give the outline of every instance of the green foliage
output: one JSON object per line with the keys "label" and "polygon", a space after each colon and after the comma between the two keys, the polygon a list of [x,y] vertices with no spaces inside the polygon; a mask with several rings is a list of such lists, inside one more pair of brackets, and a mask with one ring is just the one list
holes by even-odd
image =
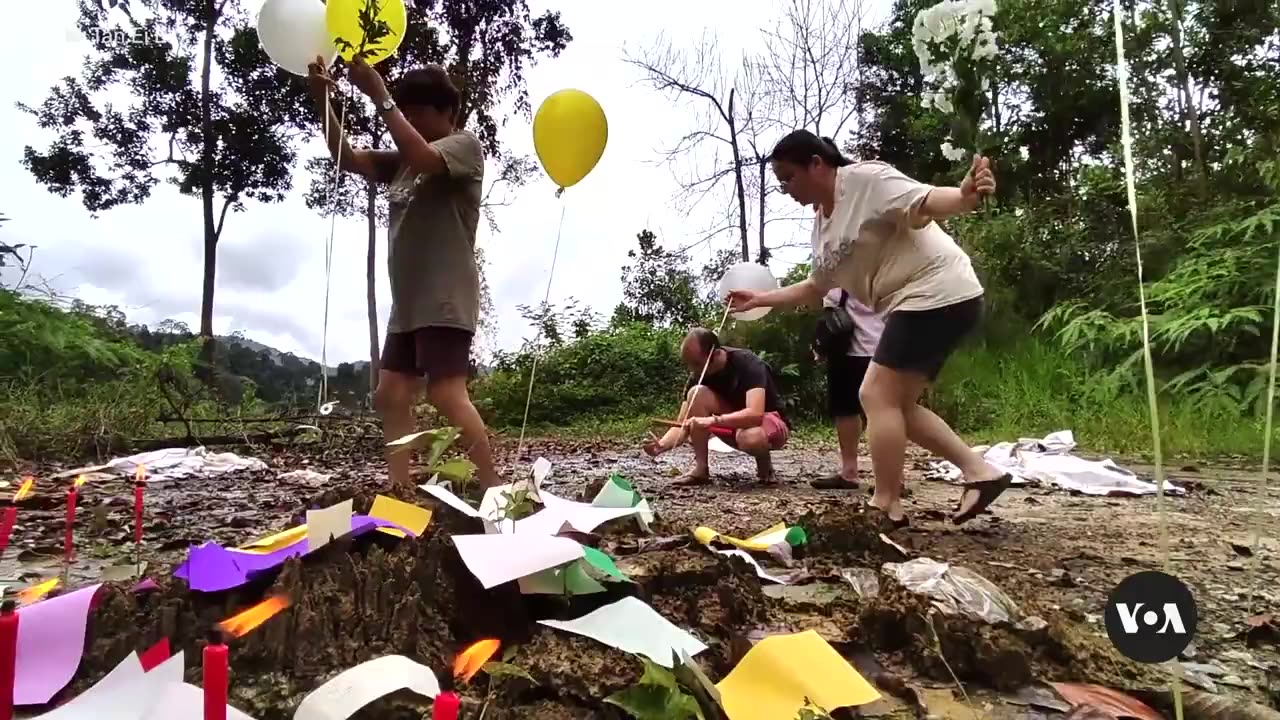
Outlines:
{"label": "green foliage", "polygon": [[[582,418],[634,418],[678,407],[686,373],[679,363],[678,350],[683,332],[675,329],[659,329],[637,323],[595,331],[578,340],[545,350],[538,361],[533,401],[528,419],[532,426],[561,426]],[[531,352],[501,353],[495,360],[493,373],[473,385],[473,401],[497,426],[518,427],[523,417],[533,357]]]}
{"label": "green foliage", "polygon": [[637,684],[606,697],[605,702],[619,707],[636,720],[687,720],[691,718],[702,720],[703,714],[695,698],[684,692],[672,672],[655,664],[646,658],[641,658],[645,671]]}

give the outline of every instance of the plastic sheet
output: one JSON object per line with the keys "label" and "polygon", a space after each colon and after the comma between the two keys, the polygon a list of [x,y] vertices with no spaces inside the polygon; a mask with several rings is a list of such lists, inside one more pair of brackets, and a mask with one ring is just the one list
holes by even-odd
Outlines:
{"label": "plastic sheet", "polygon": [[908,590],[928,596],[940,611],[949,615],[965,615],[991,623],[1017,623],[1020,618],[1016,604],[989,580],[966,568],[935,561],[929,558],[918,558],[902,563],[887,563],[882,567],[883,572],[893,577]]}

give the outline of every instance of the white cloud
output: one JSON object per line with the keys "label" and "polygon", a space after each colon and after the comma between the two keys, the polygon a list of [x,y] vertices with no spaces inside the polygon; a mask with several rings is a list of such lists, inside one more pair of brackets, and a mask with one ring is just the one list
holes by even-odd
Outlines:
{"label": "white cloud", "polygon": [[[607,316],[621,297],[619,270],[640,229],[652,228],[668,246],[685,244],[708,225],[707,217],[684,217],[671,208],[675,184],[669,169],[655,165],[657,151],[685,133],[698,114],[640,86],[637,71],[622,61],[624,46],[638,49],[663,32],[677,43],[694,41],[706,27],[716,27],[723,56],[731,59],[760,40],[759,29],[772,23],[779,6],[766,0],[687,2],[668,0],[626,3],[573,0],[532,4],[535,15],[547,6],[560,10],[575,39],[559,59],[541,62],[526,75],[533,106],[552,92],[570,86],[589,92],[602,104],[609,119],[610,143],[594,172],[557,201],[553,184],[544,177],[521,190],[510,206],[497,210],[502,232],[493,235],[482,221],[480,242],[488,257],[488,278],[498,316],[498,346],[513,348],[529,333],[516,305],[539,303],[544,295],[563,204],[564,220],[551,297],[553,303],[573,296]],[[20,72],[9,72],[0,101],[0,126],[6,128],[0,154],[0,182],[7,190],[2,211],[12,219],[1,230],[8,241],[38,245],[34,270],[56,287],[94,303],[117,303],[133,321],[151,324],[170,317],[198,327],[202,259],[199,203],[164,186],[143,206],[121,207],[91,218],[76,198],[57,198],[35,183],[20,163],[23,145],[43,146],[51,136],[13,106],[13,102],[39,103],[58,78],[77,73],[85,44],[63,40],[76,23],[74,3],[5,3],[0,12],[0,38],[12,58],[28,58]],[[247,212],[229,214],[220,247],[215,300],[215,331],[240,330],[258,341],[319,360],[322,350],[326,244],[330,220],[306,208],[297,189],[284,203],[273,205],[250,203]],[[365,228],[362,220],[338,220],[335,226],[327,343],[328,362],[366,359],[368,343],[365,298]],[[518,117],[510,119],[501,138],[512,151],[534,154],[528,121]],[[379,318],[384,325],[388,310],[384,230],[377,256]],[[29,31],[38,13],[43,26],[53,28],[54,41]],[[793,252],[780,255],[780,260],[803,260]],[[315,141],[308,154],[323,150]]]}

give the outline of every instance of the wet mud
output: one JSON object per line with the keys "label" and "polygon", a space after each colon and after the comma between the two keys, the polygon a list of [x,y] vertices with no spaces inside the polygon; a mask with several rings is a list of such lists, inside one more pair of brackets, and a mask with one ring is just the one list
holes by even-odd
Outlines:
{"label": "wet mud", "polygon": [[[534,678],[478,676],[463,689],[465,718],[625,718],[603,698],[636,683],[643,669],[638,658],[585,638],[538,625],[537,619],[572,619],[630,593],[644,600],[669,620],[693,632],[710,647],[698,659],[714,680],[723,677],[753,644],[771,633],[815,629],[847,657],[871,657],[880,669],[874,677],[887,695],[902,683],[942,689],[958,681],[996,696],[1045,680],[1085,682],[1128,690],[1160,692],[1168,674],[1126,660],[1057,593],[1045,594],[1039,584],[1002,578],[971,555],[965,564],[1001,585],[1018,603],[1022,615],[1044,620],[1031,626],[998,625],[942,612],[879,570],[883,564],[922,554],[945,560],[965,556],[966,544],[1009,529],[990,519],[976,535],[947,528],[889,532],[880,516],[865,513],[858,494],[803,491],[804,459],[790,468],[796,480],[778,489],[752,488],[748,477],[704,491],[669,486],[669,468],[645,466],[626,450],[594,447],[546,455],[556,463],[553,491],[566,497],[590,498],[609,473],[621,468],[659,512],[650,536],[626,520],[605,525],[591,541],[610,554],[634,583],[608,583],[609,593],[583,597],[522,596],[512,583],[485,591],[461,562],[449,536],[484,531],[473,521],[421,495],[400,497],[435,511],[426,535],[414,542],[375,534],[333,544],[232,592],[196,593],[168,574],[189,543],[214,538],[233,545],[301,521],[307,507],[321,507],[354,496],[356,512],[366,511],[377,493],[390,494],[376,457],[315,461],[309,466],[335,476],[322,486],[272,483],[272,474],[299,467],[296,455],[272,457],[273,473],[195,481],[156,491],[147,550],[156,592],[134,594],[131,582],[107,583],[90,618],[84,659],[74,681],[54,702],[74,697],[102,677],[128,653],[145,649],[163,637],[187,655],[187,681],[200,684],[199,657],[208,632],[219,621],[277,592],[289,596],[293,606],[231,644],[231,703],[259,720],[288,720],[302,697],[341,671],[383,654],[402,654],[446,674],[457,651],[478,639],[494,637],[516,650],[508,660]],[[744,538],[782,519],[805,528],[809,541],[795,557],[800,580],[789,587],[762,582],[747,563],[708,552],[690,541],[688,530],[700,524]],[[109,484],[90,490],[91,506],[106,505],[106,522],[85,527],[83,543],[101,549],[102,563],[128,562],[127,526],[118,519],[130,510]],[[354,716],[362,720],[417,720],[429,715],[430,701],[405,692],[376,701]],[[54,534],[28,533],[18,545],[27,556],[48,554]],[[847,578],[851,571],[878,577],[878,592],[864,597]],[[60,512],[56,497],[26,509],[29,522]],[[47,576],[48,568],[37,564],[17,572]],[[255,500],[245,501],[245,486],[255,489]]]}

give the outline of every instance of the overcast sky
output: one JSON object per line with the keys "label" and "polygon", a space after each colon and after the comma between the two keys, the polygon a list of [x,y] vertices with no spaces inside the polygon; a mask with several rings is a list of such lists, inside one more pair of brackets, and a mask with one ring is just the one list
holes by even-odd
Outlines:
{"label": "overcast sky", "polygon": [[[633,3],[607,3],[596,0],[535,0],[530,3],[535,15],[549,7],[560,10],[575,39],[559,59],[541,62],[526,75],[533,106],[555,90],[572,87],[587,91],[601,103],[609,120],[609,145],[593,174],[566,192],[563,237],[550,295],[553,303],[572,296],[607,317],[621,297],[620,270],[639,230],[651,227],[667,247],[680,247],[697,238],[710,221],[705,213],[685,218],[671,201],[677,186],[669,168],[657,165],[659,152],[692,128],[698,116],[693,108],[677,105],[640,84],[637,70],[623,62],[624,49],[648,46],[662,31],[678,43],[694,44],[706,28],[714,27],[728,62],[762,42],[760,28],[773,26],[780,4],[761,0],[649,0]],[[152,324],[170,317],[198,328],[201,279],[201,226],[199,201],[163,187],[144,205],[119,207],[92,219],[77,197],[59,198],[35,183],[20,163],[24,144],[44,148],[53,135],[36,127],[33,118],[13,108],[14,101],[37,105],[60,78],[77,72],[87,46],[75,30],[76,4],[73,0],[49,0],[39,3],[5,2],[0,8],[0,37],[17,65],[11,64],[0,87],[0,185],[5,191],[1,212],[11,219],[0,228],[7,242],[37,245],[33,271],[61,291],[91,303],[120,305],[131,321]],[[324,250],[330,227],[328,219],[306,208],[297,189],[283,204],[249,204],[246,212],[228,215],[219,250],[214,322],[217,333],[236,332],[283,350],[320,360],[323,344]],[[539,179],[519,191],[512,205],[498,210],[498,235],[481,222],[480,243],[488,255],[487,273],[498,317],[497,346],[511,350],[532,333],[515,306],[540,302],[545,295],[561,208],[553,184],[540,173]],[[362,220],[337,221],[327,344],[328,363],[368,359],[364,272],[365,232]],[[514,117],[500,137],[508,149],[533,155],[530,122]],[[379,315],[384,325],[389,308],[384,229],[379,248]],[[773,268],[778,275],[807,253],[789,250]],[[770,232],[795,233],[796,223],[770,225]],[[303,156],[320,154],[324,148],[316,141]],[[242,0],[254,15],[262,0]],[[733,245],[735,237],[725,234],[718,245]],[[295,187],[306,187],[301,167]],[[871,13],[883,18],[882,0]]]}

